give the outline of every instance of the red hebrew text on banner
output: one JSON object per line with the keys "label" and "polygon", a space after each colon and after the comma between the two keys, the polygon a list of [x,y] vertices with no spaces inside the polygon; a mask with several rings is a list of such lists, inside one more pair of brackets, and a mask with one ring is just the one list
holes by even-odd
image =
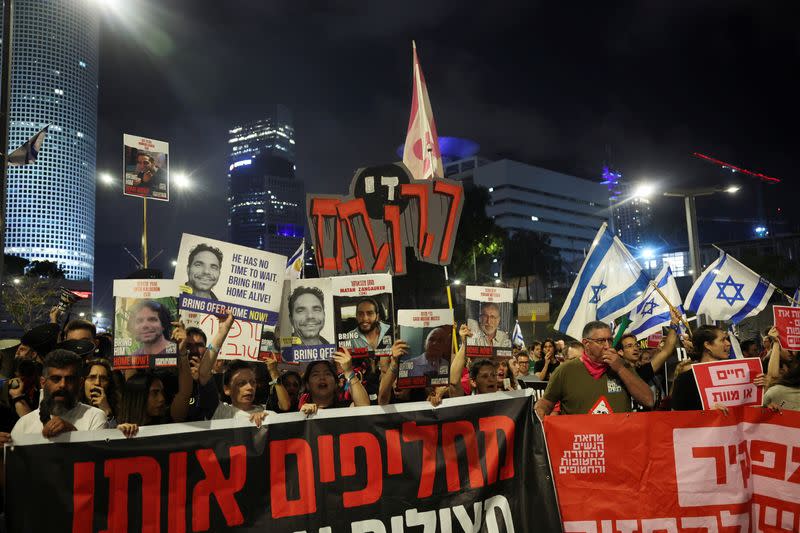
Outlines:
{"label": "red hebrew text on banner", "polygon": [[320,276],[379,273],[390,272],[396,275],[406,275],[405,248],[412,247],[418,260],[439,265],[447,265],[451,262],[456,233],[464,200],[462,183],[453,180],[437,179],[419,181],[411,179],[405,166],[400,162],[358,169],[351,183],[349,196],[307,195],[307,214]]}
{"label": "red hebrew text on banner", "polygon": [[635,532],[708,533],[715,532],[800,532],[800,413],[789,411],[774,413],[762,408],[738,407],[727,416],[717,412],[669,412],[597,417],[589,415],[546,417],[545,430],[565,533]]}

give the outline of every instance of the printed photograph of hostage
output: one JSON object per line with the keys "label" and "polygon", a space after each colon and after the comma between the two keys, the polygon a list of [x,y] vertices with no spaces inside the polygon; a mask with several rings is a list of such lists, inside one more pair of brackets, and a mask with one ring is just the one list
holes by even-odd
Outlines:
{"label": "printed photograph of hostage", "polygon": [[323,292],[317,287],[300,286],[293,291],[289,299],[289,316],[292,328],[292,336],[300,340],[300,346],[308,346],[327,345],[331,343],[321,335],[326,324],[325,298]]}
{"label": "printed photograph of hostage", "polygon": [[451,351],[452,345],[452,325],[441,325],[433,328],[402,328],[401,334],[409,346],[409,353],[400,359],[397,388],[415,388],[448,384]]}
{"label": "printed photograph of hostage", "polygon": [[390,352],[393,341],[391,333],[392,325],[383,320],[384,314],[383,308],[376,298],[368,296],[359,299],[355,308],[356,327],[345,334],[345,340],[340,340],[339,344],[348,348],[355,354],[366,355],[370,352]]}
{"label": "printed photograph of hostage", "polygon": [[190,251],[187,264],[187,280],[185,285],[191,288],[193,296],[215,300],[219,300],[212,290],[219,280],[220,276],[223,258],[222,252],[217,248],[201,242]]}
{"label": "printed photograph of hostage", "polygon": [[466,356],[471,357],[511,357],[512,342],[510,337],[513,294],[511,290],[506,288],[467,286],[466,303],[467,325],[474,334],[467,341]]}
{"label": "printed photograph of hostage", "polygon": [[168,339],[171,337],[172,317],[170,311],[162,304],[153,300],[140,300],[130,309],[127,327],[130,334],[140,347],[130,355],[153,355],[176,354],[176,344]]}

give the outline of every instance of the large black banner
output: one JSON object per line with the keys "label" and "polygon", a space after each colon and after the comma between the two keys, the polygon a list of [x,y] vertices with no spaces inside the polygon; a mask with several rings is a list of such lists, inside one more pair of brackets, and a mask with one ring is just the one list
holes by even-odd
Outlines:
{"label": "large black banner", "polygon": [[532,532],[562,531],[541,429],[532,413],[532,394],[521,391],[449,400],[436,409],[425,403],[322,411],[309,420],[298,414],[270,415],[264,428],[246,427],[232,420],[142,428],[140,435],[127,441],[114,430],[68,435],[71,440],[91,438],[96,440],[19,445],[6,449],[7,518],[10,532],[134,532],[247,531],[335,533]]}

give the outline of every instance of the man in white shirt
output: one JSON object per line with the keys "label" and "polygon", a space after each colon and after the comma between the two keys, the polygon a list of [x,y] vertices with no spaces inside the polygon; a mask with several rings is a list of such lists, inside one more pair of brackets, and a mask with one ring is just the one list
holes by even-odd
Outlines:
{"label": "man in white shirt", "polygon": [[29,413],[18,420],[11,432],[12,441],[24,434],[40,433],[46,438],[51,438],[68,431],[88,431],[107,428],[107,418],[103,411],[97,408],[78,402],[79,393],[83,386],[81,375],[81,358],[72,351],[57,349],[50,352],[45,358],[41,380],[44,395],[38,409]]}

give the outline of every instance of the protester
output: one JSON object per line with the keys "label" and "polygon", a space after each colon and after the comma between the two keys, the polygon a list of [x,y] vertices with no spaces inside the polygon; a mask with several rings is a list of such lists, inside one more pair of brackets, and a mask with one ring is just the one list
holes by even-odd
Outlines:
{"label": "protester", "polygon": [[187,410],[186,421],[195,421],[204,420],[211,417],[219,400],[219,394],[217,384],[213,378],[204,383],[199,381],[199,369],[202,361],[207,351],[207,338],[202,329],[195,327],[190,327],[185,330],[186,340],[183,346],[178,348],[180,353],[186,352],[192,381],[188,412]]}
{"label": "protester", "polygon": [[524,381],[520,380],[521,375],[520,371],[519,364],[516,357],[514,356],[507,359],[507,365],[510,372],[516,382],[518,388],[526,388]]}
{"label": "protester", "polygon": [[97,334],[95,325],[90,321],[82,319],[73,319],[67,323],[64,327],[63,333],[65,341],[70,340],[87,340],[93,342],[97,348],[98,343],[96,336]]}
{"label": "protester", "polygon": [[352,360],[349,350],[343,348],[334,355],[334,361],[342,368],[345,378],[344,392],[348,392],[352,402],[344,397],[339,397],[339,389],[336,383],[336,366],[330,360],[314,361],[308,364],[303,375],[303,381],[307,391],[299,400],[299,410],[307,415],[315,414],[320,409],[354,406],[358,407],[370,405],[369,396],[360,379],[352,368]]}
{"label": "protester", "polygon": [[555,340],[556,359],[563,362],[566,358],[566,344],[563,339]]}
{"label": "protester", "polygon": [[[800,365],[796,360],[779,379],[771,386],[766,391],[763,397],[763,405],[775,409],[784,409],[800,411]],[[770,370],[772,370],[773,364],[773,360],[780,361],[779,344],[777,338],[773,338],[773,349],[770,358]],[[770,332],[771,334],[774,329],[775,334],[778,334],[774,327]]]}
{"label": "protester", "polygon": [[20,418],[11,431],[11,439],[16,440],[24,434],[40,433],[46,438],[51,438],[70,431],[90,431],[107,427],[107,419],[102,410],[79,402],[78,398],[83,384],[81,373],[82,362],[79,356],[66,350],[53,350],[44,359],[41,383],[44,392],[42,401],[37,409]]}
{"label": "protester", "polygon": [[656,374],[674,352],[678,342],[678,334],[681,315],[677,310],[673,309],[671,314],[669,331],[660,344],[658,352],[646,362],[642,360],[638,339],[632,334],[623,334],[617,345],[618,354],[626,360],[636,371],[639,376],[649,385],[661,389],[656,382]]}
{"label": "protester", "polygon": [[751,358],[755,358],[760,357],[760,349],[756,339],[750,339],[743,341],[740,345],[743,357]]}
{"label": "protester", "polygon": [[[472,362],[469,371],[469,390],[474,394],[481,394],[499,391],[497,367],[490,359],[479,359]],[[466,362],[465,348],[467,339],[474,334],[469,327],[463,324],[459,327],[459,335],[461,339],[461,346],[453,358],[450,366],[449,393],[450,397],[458,397],[467,394],[461,382]]]}
{"label": "protester", "polygon": [[[694,350],[690,354],[691,362],[710,362],[728,360],[731,346],[728,332],[718,327],[709,325],[704,325],[695,329],[692,334]],[[702,410],[703,406],[693,372],[686,370],[675,378],[671,398],[671,410]],[[712,407],[727,412],[726,408],[720,404],[716,404]],[[759,374],[760,383],[763,383],[763,374]]]}
{"label": "protester", "polygon": [[578,359],[582,356],[583,352],[583,346],[581,342],[577,341],[570,341],[566,346],[565,362],[574,359]]}
{"label": "protester", "polygon": [[44,356],[54,349],[58,339],[59,329],[59,325],[48,323],[33,328],[24,334],[21,339],[16,352],[15,357],[19,359],[29,359],[37,361],[41,363]]}
{"label": "protester", "polygon": [[534,362],[534,364],[540,360],[542,356],[542,343],[538,341],[534,341],[531,346],[529,350],[530,359]]}
{"label": "protester", "polygon": [[528,352],[524,351],[520,351],[516,356],[517,364],[518,362],[519,376],[522,377],[530,375],[530,357]]}
{"label": "protester", "polygon": [[122,398],[117,415],[117,428],[128,437],[135,436],[140,426],[164,424],[168,422],[167,411],[169,406],[166,399],[163,382],[155,372],[147,371],[135,374],[127,379],[123,387]]}
{"label": "protester", "polygon": [[120,400],[110,363],[104,359],[92,359],[85,363],[83,369],[84,384],[81,390],[81,401],[103,411],[107,418],[109,428],[115,428],[117,424],[115,416]]}
{"label": "protester", "polygon": [[517,390],[520,388],[514,374],[510,368],[510,358],[499,358],[496,363],[496,374],[497,388],[500,390],[510,391]]}
{"label": "protester", "polygon": [[[219,402],[211,418],[213,420],[244,417],[259,428],[270,412],[265,410],[264,406],[255,403],[255,395],[257,386],[255,372],[247,361],[235,360],[228,365],[223,378],[223,386],[224,394],[230,399],[230,403]],[[289,405],[288,396],[285,400],[285,407]]]}
{"label": "protester", "polygon": [[534,372],[541,381],[548,381],[552,373],[559,367],[560,363],[556,358],[556,346],[554,340],[547,338],[542,344],[542,349],[543,355],[541,359],[534,364]]}
{"label": "protester", "polygon": [[535,411],[540,418],[551,413],[556,403],[560,402],[561,414],[593,414],[631,412],[631,397],[651,409],[655,401],[652,392],[647,385],[619,355],[612,347],[613,339],[609,326],[603,322],[593,321],[585,326],[582,333],[584,352],[579,359],[575,359],[565,362],[550,380],[542,398],[535,405]]}
{"label": "protester", "polygon": [[[299,400],[302,387],[302,377],[297,371],[287,371],[277,377],[275,385],[270,387],[270,390],[266,405],[266,409],[280,413],[285,412],[297,412],[299,408]],[[284,389],[289,399],[289,405],[288,409],[281,409],[278,391],[278,384]]]}

